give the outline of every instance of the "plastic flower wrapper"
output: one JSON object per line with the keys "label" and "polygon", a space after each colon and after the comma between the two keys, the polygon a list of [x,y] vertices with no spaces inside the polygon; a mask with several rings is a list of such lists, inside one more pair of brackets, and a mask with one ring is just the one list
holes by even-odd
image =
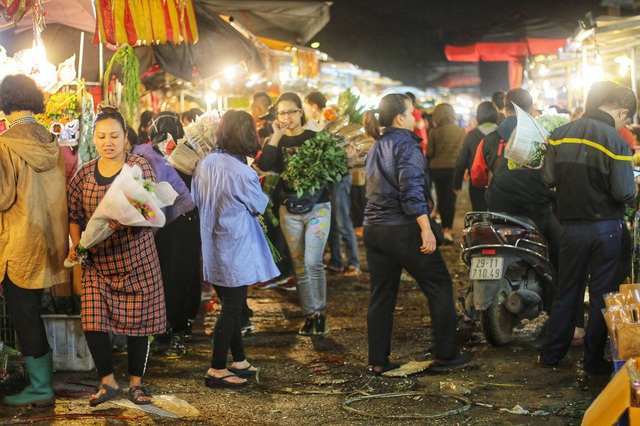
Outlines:
{"label": "plastic flower wrapper", "polygon": [[212,152],[217,147],[216,138],[216,130],[221,118],[219,113],[214,110],[197,117],[196,121],[191,123],[185,127],[185,137],[178,142],[176,147],[168,157],[168,161],[171,166],[188,175],[193,175],[197,161],[205,157]]}
{"label": "plastic flower wrapper", "polygon": [[66,259],[65,266],[69,267],[81,262],[87,250],[105,240],[116,231],[109,227],[109,220],[114,220],[125,226],[158,227],[163,227],[166,221],[162,208],[173,204],[178,195],[168,182],[162,182],[156,183],[142,178],[142,172],[139,166],[130,166],[125,164],[121,171],[107,191],[88,222],[76,251],[79,256],[77,263]]}
{"label": "plastic flower wrapper", "polygon": [[541,168],[548,146],[548,140],[550,135],[553,130],[563,125],[567,124],[570,120],[568,114],[558,114],[554,108],[544,114],[534,119],[532,116],[514,104],[517,116],[517,125],[509,140],[505,150],[505,156],[508,160],[508,166],[510,170],[520,169],[524,168],[537,169]]}

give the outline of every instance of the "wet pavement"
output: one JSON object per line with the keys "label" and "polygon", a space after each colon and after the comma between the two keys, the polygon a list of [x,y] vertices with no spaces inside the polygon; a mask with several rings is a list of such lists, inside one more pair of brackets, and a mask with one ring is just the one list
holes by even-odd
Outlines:
{"label": "wet pavement", "polygon": [[[557,368],[544,369],[533,362],[539,351],[544,320],[535,321],[518,331],[513,342],[505,347],[491,347],[475,325],[462,322],[462,305],[456,301],[460,322],[460,340],[464,349],[474,354],[474,360],[463,368],[441,374],[423,372],[405,377],[374,377],[367,373],[366,315],[369,287],[365,255],[360,245],[364,274],[354,279],[328,273],[328,336],[301,337],[296,333],[303,322],[296,293],[278,289],[264,290],[250,289],[249,304],[255,313],[253,320],[256,330],[244,339],[248,360],[261,370],[247,387],[237,390],[212,390],[203,385],[211,354],[209,334],[215,320],[216,310],[198,317],[186,357],[178,360],[166,360],[159,355],[150,357],[144,383],[158,399],[155,412],[144,412],[125,403],[106,403],[97,408],[89,408],[87,398],[98,381],[95,372],[57,372],[54,377],[58,398],[54,408],[12,408],[0,405],[0,424],[31,422],[54,424],[170,424],[177,423],[241,425],[363,425],[367,424],[448,425],[554,425],[579,424],[584,412],[608,381],[608,377],[588,378],[580,368],[582,348],[573,348]],[[404,281],[401,287],[394,319],[392,359],[403,364],[414,361],[414,366],[429,359],[432,334],[426,299],[413,281]],[[466,294],[468,269],[460,260],[457,243],[441,249],[450,269],[457,298]],[[116,357],[116,375],[121,385],[126,386],[126,353]],[[466,195],[457,202],[459,212],[470,208]],[[459,236],[463,214],[458,214],[454,230]]]}

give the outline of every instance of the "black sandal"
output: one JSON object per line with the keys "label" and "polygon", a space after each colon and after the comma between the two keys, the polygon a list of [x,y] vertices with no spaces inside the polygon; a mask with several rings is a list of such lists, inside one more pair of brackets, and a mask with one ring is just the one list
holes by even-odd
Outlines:
{"label": "black sandal", "polygon": [[229,367],[228,370],[237,376],[241,378],[251,377],[256,375],[258,371],[258,369],[254,370],[250,370],[252,367],[257,368],[250,365],[249,366],[243,369],[237,369]]}
{"label": "black sandal", "polygon": [[128,397],[130,401],[137,405],[148,405],[152,403],[152,400],[145,401],[141,401],[140,398],[147,397],[151,398],[151,395],[145,387],[141,386],[131,386],[128,392]]}
{"label": "black sandal", "polygon": [[210,388],[237,388],[246,386],[249,383],[246,381],[236,383],[225,380],[234,377],[239,377],[234,374],[224,376],[220,378],[208,375],[205,376],[205,385]]}
{"label": "black sandal", "polygon": [[98,389],[98,393],[102,389],[106,390],[104,393],[100,393],[100,395],[98,398],[89,400],[89,406],[94,407],[110,400],[118,396],[122,393],[122,388],[115,388],[108,385],[104,384]]}

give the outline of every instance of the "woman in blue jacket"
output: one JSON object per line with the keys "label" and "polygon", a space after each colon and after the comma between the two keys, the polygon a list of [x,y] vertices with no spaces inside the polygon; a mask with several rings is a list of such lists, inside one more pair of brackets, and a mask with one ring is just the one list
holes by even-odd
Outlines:
{"label": "woman in blue jacket", "polygon": [[413,105],[407,95],[389,94],[382,99],[378,108],[365,114],[365,132],[377,141],[367,156],[365,167],[367,204],[365,209],[364,230],[364,242],[370,274],[371,294],[367,317],[369,352],[369,365],[376,376],[400,366],[389,361],[393,316],[403,267],[414,278],[428,299],[435,339],[434,360],[430,367],[432,371],[443,371],[451,367],[469,362],[472,357],[470,353],[459,353],[451,276],[437,247],[435,236],[430,224],[429,217],[433,204],[428,195],[429,179],[426,160],[420,148],[421,139],[414,134]]}
{"label": "woman in blue jacket", "polygon": [[[199,210],[201,218],[200,225],[205,280],[213,284],[221,300],[222,308],[213,331],[213,352],[211,366],[204,380],[207,387],[238,387],[246,385],[247,381],[244,377],[251,377],[257,370],[246,360],[241,333],[241,315],[246,299],[248,286],[258,282],[265,282],[281,274],[275,264],[257,216],[265,212],[269,199],[262,191],[256,171],[247,164],[247,157],[254,157],[260,148],[255,122],[247,112],[230,110],[222,118],[217,130],[217,150],[197,163],[192,182],[192,196]],[[230,348],[233,359],[232,367],[226,368],[226,359]]]}

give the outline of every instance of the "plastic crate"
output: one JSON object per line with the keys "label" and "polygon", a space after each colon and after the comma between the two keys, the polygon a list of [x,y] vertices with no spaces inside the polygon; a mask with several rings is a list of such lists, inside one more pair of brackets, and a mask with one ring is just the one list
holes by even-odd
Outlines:
{"label": "plastic crate", "polygon": [[42,315],[48,339],[53,351],[53,367],[54,371],[91,371],[95,366],[94,362],[89,350],[81,323],[79,315]]}
{"label": "plastic crate", "polygon": [[3,297],[0,297],[0,341],[4,342],[4,344],[14,349],[19,350],[19,345],[16,331],[14,327],[13,322],[9,315],[8,308],[6,301]]}

